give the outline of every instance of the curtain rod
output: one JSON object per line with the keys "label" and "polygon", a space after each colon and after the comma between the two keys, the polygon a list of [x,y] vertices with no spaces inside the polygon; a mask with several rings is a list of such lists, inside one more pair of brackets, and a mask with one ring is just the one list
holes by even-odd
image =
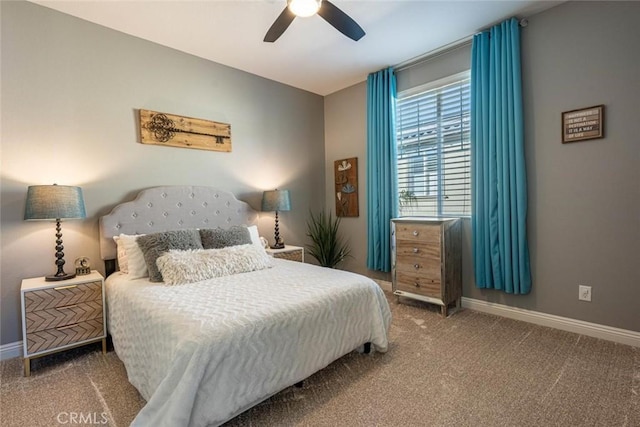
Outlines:
{"label": "curtain rod", "polygon": [[473,36],[469,36],[436,49],[403,62],[396,65],[393,68],[395,72],[401,71],[426,62],[448,53],[467,46],[471,44]]}
{"label": "curtain rod", "polygon": [[[404,70],[416,66],[434,59],[443,55],[464,47],[469,46],[472,42],[474,35],[468,36],[438,48],[393,66],[395,72]],[[519,20],[519,27],[525,27],[528,25],[528,20],[524,18]]]}

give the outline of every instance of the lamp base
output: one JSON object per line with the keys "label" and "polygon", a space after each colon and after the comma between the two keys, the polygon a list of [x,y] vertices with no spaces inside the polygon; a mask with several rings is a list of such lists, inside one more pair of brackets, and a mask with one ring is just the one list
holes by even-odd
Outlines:
{"label": "lamp base", "polygon": [[269,247],[272,249],[283,249],[285,246],[283,239],[279,236],[277,225],[277,221],[276,224],[276,232],[274,244]]}
{"label": "lamp base", "polygon": [[61,281],[71,279],[75,277],[76,277],[76,273],[66,273],[62,275],[51,275],[45,276],[45,281]]}

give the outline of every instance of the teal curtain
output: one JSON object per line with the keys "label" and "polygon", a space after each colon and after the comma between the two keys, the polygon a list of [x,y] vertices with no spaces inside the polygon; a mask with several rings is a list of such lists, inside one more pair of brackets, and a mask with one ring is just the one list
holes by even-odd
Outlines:
{"label": "teal curtain", "polygon": [[477,287],[496,289],[515,294],[528,294],[531,288],[531,277],[526,229],[527,215],[527,192],[525,163],[520,54],[520,28],[517,20],[513,18],[473,37],[471,75],[471,153],[472,183],[472,232],[474,273]]}
{"label": "teal curtain", "polygon": [[397,157],[395,119],[396,83],[394,71],[391,67],[369,75],[367,81],[367,210],[368,243],[367,264],[368,269],[390,272],[391,268],[390,237],[390,220],[398,215]]}

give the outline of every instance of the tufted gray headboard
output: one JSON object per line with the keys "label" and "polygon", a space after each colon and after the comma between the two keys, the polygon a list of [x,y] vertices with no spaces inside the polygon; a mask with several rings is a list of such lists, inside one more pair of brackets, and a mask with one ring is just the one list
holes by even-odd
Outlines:
{"label": "tufted gray headboard", "polygon": [[101,217],[99,221],[101,259],[106,260],[114,260],[118,254],[113,237],[122,233],[132,235],[193,228],[227,228],[233,225],[252,225],[256,223],[258,215],[248,204],[237,199],[232,193],[214,188],[202,186],[161,186],[140,191],[135,200],[116,205],[110,213]]}

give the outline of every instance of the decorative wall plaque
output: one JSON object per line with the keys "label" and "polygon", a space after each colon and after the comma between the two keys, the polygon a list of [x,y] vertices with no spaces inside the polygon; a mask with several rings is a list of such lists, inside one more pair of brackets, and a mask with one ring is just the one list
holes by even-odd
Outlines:
{"label": "decorative wall plaque", "polygon": [[141,142],[145,144],[162,145],[169,146],[228,152],[232,151],[231,140],[231,126],[228,124],[158,112],[140,109],[140,122]]}
{"label": "decorative wall plaque", "polygon": [[604,138],[604,104],[596,106],[564,112],[562,114],[562,143],[566,143],[600,138]]}
{"label": "decorative wall plaque", "polygon": [[339,217],[359,217],[358,192],[358,182],[357,157],[334,161],[336,215]]}

